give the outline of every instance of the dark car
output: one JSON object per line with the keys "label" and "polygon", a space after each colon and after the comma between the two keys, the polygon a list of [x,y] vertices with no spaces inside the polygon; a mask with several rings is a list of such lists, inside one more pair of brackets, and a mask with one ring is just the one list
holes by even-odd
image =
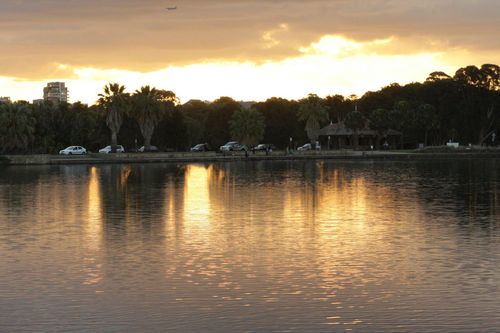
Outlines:
{"label": "dark car", "polygon": [[[155,146],[151,145],[149,150],[146,152],[159,152],[159,149]],[[145,147],[143,146],[138,149],[139,152],[145,152]]]}
{"label": "dark car", "polygon": [[253,148],[253,150],[258,151],[272,150],[276,150],[276,149],[275,145],[271,144],[259,144]]}

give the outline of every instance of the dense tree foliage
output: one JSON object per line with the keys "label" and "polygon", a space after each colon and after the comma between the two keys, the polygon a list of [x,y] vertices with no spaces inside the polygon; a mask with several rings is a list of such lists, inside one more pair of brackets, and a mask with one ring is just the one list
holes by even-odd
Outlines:
{"label": "dense tree foliage", "polygon": [[254,108],[264,115],[265,130],[263,142],[268,144],[272,143],[279,147],[284,148],[290,144],[290,138],[292,139],[292,143],[297,141],[301,143],[307,140],[306,133],[303,126],[297,120],[297,114],[299,107],[299,102],[287,100],[282,98],[271,98],[266,101],[254,104]]}
{"label": "dense tree foliage", "polygon": [[346,126],[354,131],[354,139],[353,137],[354,148],[357,148],[358,146],[359,139],[358,134],[359,130],[365,128],[366,124],[366,120],[362,113],[356,110],[351,112],[346,115],[345,122]]}
{"label": "dense tree foliage", "polygon": [[388,131],[392,128],[392,124],[393,125],[390,112],[388,110],[381,108],[372,111],[369,115],[369,120],[371,129],[377,131],[377,139],[375,144],[377,148],[380,146],[380,142],[382,138],[386,136]]}
{"label": "dense tree foliage", "polygon": [[310,141],[313,143],[318,139],[317,133],[321,126],[327,122],[328,118],[328,113],[326,109],[323,104],[323,100],[314,94],[310,94],[308,97],[300,101],[298,116],[298,120],[305,123],[305,130]]}
{"label": "dense tree foliage", "polygon": [[199,143],[206,143],[207,139],[205,133],[206,124],[208,115],[210,110],[210,104],[199,100],[192,100],[180,106],[179,105],[180,114],[183,118],[186,130],[187,141],[186,143],[189,148]]}
{"label": "dense tree foliage", "polygon": [[275,144],[279,149],[317,139],[315,132],[329,122],[342,122],[354,132],[351,143],[355,149],[358,143],[356,132],[370,128],[378,133],[377,145],[391,129],[402,132],[404,147],[415,148],[419,143],[441,145],[451,140],[467,144],[493,144],[492,138],[500,132],[500,66],[485,63],[482,67],[468,66],[461,68],[453,75],[441,72],[431,72],[425,82],[405,85],[392,84],[377,91],[369,92],[360,97],[354,96],[346,97],[336,94],[322,98],[312,94],[299,101],[275,98],[253,104],[250,111],[247,105],[227,97],[222,97],[212,102],[193,100],[181,105],[173,92],[144,87],[132,94],[127,93],[125,87],[116,83],[107,85],[95,105],[59,103],[55,105],[50,102],[32,104],[22,101],[11,103],[0,103],[0,153],[55,153],[68,145],[83,145],[91,151],[96,151],[106,145],[120,143],[130,150],[143,146],[156,145],[162,150],[186,150],[198,143],[208,143],[213,150],[231,139],[237,139],[251,145],[259,142]]}
{"label": "dense tree foliage", "polygon": [[168,151],[184,151],[189,149],[187,127],[184,117],[180,108],[174,107],[172,106],[167,109],[167,111],[162,118],[154,135],[152,140],[161,150]]}
{"label": "dense tree foliage", "polygon": [[248,147],[251,147],[256,145],[262,140],[264,132],[265,126],[264,122],[264,118],[262,114],[254,109],[248,109],[244,108],[235,112],[232,117],[230,121],[230,130],[232,138],[239,141]]}
{"label": "dense tree foliage", "polygon": [[218,147],[231,139],[229,124],[234,112],[241,109],[241,104],[228,97],[222,97],[211,103],[210,108],[205,125],[205,131],[206,141],[213,147]]}
{"label": "dense tree foliage", "polygon": [[35,126],[35,120],[27,105],[21,104],[20,104],[4,105],[3,104],[0,110],[0,145],[3,151],[15,151],[13,152],[23,151],[27,149],[34,136]]}

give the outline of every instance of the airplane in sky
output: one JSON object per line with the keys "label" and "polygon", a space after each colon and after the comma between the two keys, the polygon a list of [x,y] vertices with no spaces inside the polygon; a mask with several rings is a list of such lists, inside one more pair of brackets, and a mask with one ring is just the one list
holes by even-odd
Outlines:
{"label": "airplane in sky", "polygon": [[167,7],[166,9],[170,11],[173,10],[177,10],[177,6],[173,7]]}

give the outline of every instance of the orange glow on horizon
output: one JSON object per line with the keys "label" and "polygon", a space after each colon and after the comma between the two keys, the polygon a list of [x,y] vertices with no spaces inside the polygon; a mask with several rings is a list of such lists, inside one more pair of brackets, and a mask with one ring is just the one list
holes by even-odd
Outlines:
{"label": "orange glow on horizon", "polygon": [[[445,52],[428,51],[403,54],[396,50],[406,47],[397,38],[391,37],[362,42],[335,35],[325,35],[317,41],[297,49],[297,55],[280,60],[244,61],[209,60],[184,66],[169,66],[156,71],[143,73],[137,71],[74,66],[70,64],[56,64],[56,68],[72,74],[67,77],[54,77],[41,81],[19,80],[9,77],[0,77],[0,91],[15,100],[22,99],[30,101],[41,97],[42,89],[47,81],[64,81],[70,89],[70,102],[81,101],[90,104],[94,104],[104,85],[110,82],[118,82],[126,86],[128,91],[132,92],[145,84],[174,91],[183,103],[191,99],[213,100],[221,96],[229,96],[237,100],[262,101],[272,97],[281,97],[291,99],[299,99],[312,92],[322,96],[340,94],[347,96],[352,94],[363,95],[366,91],[375,90],[395,82],[402,84],[424,80],[430,72],[438,70],[452,74],[458,68],[472,62],[475,58],[465,50],[452,50]],[[264,41],[273,45],[278,43],[279,31],[287,31],[287,24],[282,24],[275,30],[263,35]]]}

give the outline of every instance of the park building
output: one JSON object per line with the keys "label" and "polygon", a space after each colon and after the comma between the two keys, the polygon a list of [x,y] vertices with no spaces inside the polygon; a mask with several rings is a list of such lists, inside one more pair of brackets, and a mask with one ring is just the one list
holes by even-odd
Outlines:
{"label": "park building", "polygon": [[375,147],[377,142],[381,143],[386,148],[402,148],[403,144],[402,140],[403,138],[402,133],[392,129],[388,129],[381,133],[378,132],[369,128],[368,123],[365,124],[365,127],[356,131],[348,127],[342,120],[337,123],[331,122],[329,125],[319,130],[316,134],[320,143],[328,149],[351,149],[356,147],[355,142],[357,138],[357,145],[363,149],[369,149]]}
{"label": "park building", "polygon": [[54,103],[55,104],[57,104],[61,102],[68,102],[68,90],[64,82],[51,82],[47,84],[47,85],[43,90],[44,93],[43,98],[46,101],[50,101]]}

